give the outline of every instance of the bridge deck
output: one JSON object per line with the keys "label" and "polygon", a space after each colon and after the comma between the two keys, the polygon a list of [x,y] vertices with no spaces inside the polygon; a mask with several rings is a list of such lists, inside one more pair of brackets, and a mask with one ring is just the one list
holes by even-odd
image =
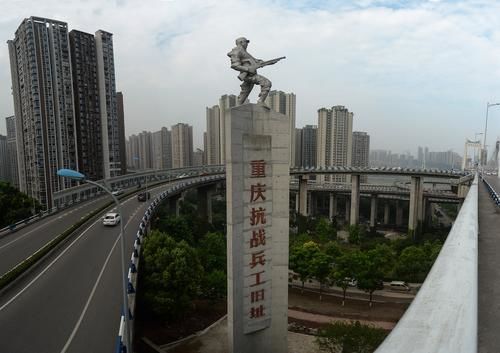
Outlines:
{"label": "bridge deck", "polygon": [[[498,352],[500,345],[500,236],[500,210],[493,202],[488,192],[484,183],[480,182],[478,193],[479,240],[478,241],[478,353]],[[492,177],[487,177],[487,180],[496,191],[500,193],[500,180],[496,176]]]}

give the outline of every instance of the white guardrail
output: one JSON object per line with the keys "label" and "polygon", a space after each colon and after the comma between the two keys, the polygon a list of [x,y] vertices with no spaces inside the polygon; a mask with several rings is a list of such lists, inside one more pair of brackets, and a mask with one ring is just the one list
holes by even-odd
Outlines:
{"label": "white guardrail", "polygon": [[[133,327],[132,322],[135,315],[135,299],[137,280],[137,274],[139,267],[139,260],[141,249],[141,245],[148,231],[150,221],[156,209],[162,201],[191,187],[218,181],[225,179],[225,174],[216,175],[200,177],[199,179],[186,181],[170,187],[155,198],[146,210],[140,222],[134,243],[134,249],[131,256],[127,279],[128,277],[127,292],[129,315],[129,323],[131,330],[130,344],[132,347]],[[125,327],[124,322],[125,318],[122,312],[120,320],[120,325],[118,333],[116,348],[116,353],[132,352],[132,350],[124,347],[123,337],[126,333],[124,330]]]}
{"label": "white guardrail", "polygon": [[424,283],[412,303],[394,329],[376,351],[376,353],[426,353],[435,352],[458,353],[477,353],[478,274],[478,177],[476,176],[452,228],[442,249]]}

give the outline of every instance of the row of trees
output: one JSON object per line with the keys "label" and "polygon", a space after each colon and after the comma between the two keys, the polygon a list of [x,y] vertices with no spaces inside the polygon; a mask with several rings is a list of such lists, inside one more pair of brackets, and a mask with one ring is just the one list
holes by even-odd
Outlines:
{"label": "row of trees", "polygon": [[40,203],[27,195],[21,192],[9,183],[0,180],[0,211],[0,228],[3,228],[20,220],[28,218],[33,215],[34,207],[40,210]]}
{"label": "row of trees", "polygon": [[165,204],[157,210],[156,216],[152,223],[152,231],[145,239],[143,246],[141,265],[141,291],[144,295],[145,303],[151,311],[166,321],[174,321],[184,317],[193,307],[194,299],[206,299],[214,301],[224,298],[227,291],[226,240],[224,231],[225,219],[225,204],[221,201],[214,201],[213,206],[214,211],[213,216],[214,222],[209,225],[205,219],[200,218],[196,209],[196,193],[188,193],[181,205],[180,216],[174,216]]}
{"label": "row of trees", "polygon": [[226,275],[225,236],[220,233],[207,233],[200,241],[196,247],[192,246],[185,240],[176,240],[177,235],[173,236],[155,229],[145,238],[141,262],[142,289],[147,305],[155,313],[168,321],[175,320],[183,317],[192,307],[192,303],[194,299],[202,298],[215,300],[226,297]]}
{"label": "row of trees", "polygon": [[383,281],[398,280],[404,280],[410,282],[423,282],[427,274],[439,253],[442,245],[440,241],[428,241],[422,244],[416,244],[407,239],[390,241],[373,233],[369,233],[357,226],[349,227],[349,243],[336,241],[336,235],[327,224],[328,220],[318,220],[312,231],[294,236],[290,244],[290,269],[298,274],[303,286],[308,279],[316,279],[320,284],[320,300],[322,296],[322,289],[324,285],[335,285],[342,288],[344,300],[349,284],[349,279],[356,279],[358,288],[370,294],[370,306],[374,290],[383,289]]}

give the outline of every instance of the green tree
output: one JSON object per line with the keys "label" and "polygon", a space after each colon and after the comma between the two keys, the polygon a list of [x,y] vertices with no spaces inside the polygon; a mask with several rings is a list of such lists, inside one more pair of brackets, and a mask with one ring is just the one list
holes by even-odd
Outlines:
{"label": "green tree", "polygon": [[427,242],[421,246],[411,246],[404,249],[401,253],[397,261],[394,272],[397,277],[408,282],[423,282],[425,279],[440,251],[442,246],[439,242]]}
{"label": "green tree", "polygon": [[33,199],[12,186],[10,183],[0,181],[0,211],[0,228],[2,228],[27,218],[33,215],[33,208],[34,202],[37,211],[41,209],[41,205]]}
{"label": "green tree", "polygon": [[226,238],[224,234],[216,232],[209,232],[200,240],[198,248],[199,256],[200,260],[203,265],[205,270],[208,272],[215,270],[219,270],[225,272],[227,267],[226,252]]}
{"label": "green tree", "polygon": [[348,240],[350,244],[360,245],[365,238],[366,236],[366,231],[364,227],[360,225],[350,225],[349,228],[349,233]]}
{"label": "green tree", "polygon": [[346,293],[349,286],[349,279],[355,279],[360,268],[365,260],[363,253],[357,250],[353,251],[346,252],[341,256],[336,259],[336,262],[334,267],[330,274],[330,278],[334,284],[340,287],[343,291],[343,295],[342,306],[346,305],[345,304]]}
{"label": "green tree", "polygon": [[357,286],[361,289],[369,293],[369,305],[371,308],[372,304],[373,294],[375,290],[383,289],[383,279],[386,273],[391,270],[392,259],[392,255],[387,255],[392,253],[389,247],[385,245],[378,245],[376,248],[362,254],[359,266],[356,270]]}
{"label": "green tree", "polygon": [[302,283],[302,292],[303,292],[305,281],[309,279],[313,276],[311,272],[311,264],[312,260],[315,256],[320,250],[319,245],[313,241],[309,241],[303,244],[295,246],[291,249],[290,258],[290,269],[299,275],[300,279]]}
{"label": "green tree", "polygon": [[219,299],[226,297],[227,291],[227,276],[225,272],[220,270],[213,270],[210,272],[205,272],[205,273],[201,282],[201,293],[203,297],[214,300]]}
{"label": "green tree", "polygon": [[317,222],[316,224],[315,231],[314,231],[317,238],[320,242],[321,243],[325,243],[329,241],[334,240],[336,239],[337,235],[336,229],[332,226],[332,224],[327,218],[321,217]]}
{"label": "green tree", "polygon": [[360,321],[352,322],[345,322],[337,321],[329,324],[325,327],[318,330],[318,336],[316,341],[322,351],[333,353],[371,353],[375,351],[377,347],[381,344],[386,337],[387,333],[382,329],[360,324]]}
{"label": "green tree", "polygon": [[324,284],[327,280],[330,273],[332,262],[332,257],[323,252],[324,251],[319,251],[314,254],[310,264],[310,273],[320,284],[320,300],[322,300],[322,289]]}
{"label": "green tree", "polygon": [[176,217],[175,215],[162,215],[155,223],[152,227],[153,228],[163,232],[167,233],[177,241],[185,240],[188,244],[192,245],[194,244],[193,227],[192,228],[193,223],[189,221],[189,219],[183,216]]}
{"label": "green tree", "polygon": [[334,241],[329,241],[323,246],[324,250],[327,255],[331,256],[334,261],[336,259],[344,254],[344,250],[343,249],[339,244],[338,242]]}
{"label": "green tree", "polygon": [[177,242],[173,237],[158,231],[154,231],[145,239],[143,251],[143,261],[145,296],[146,301],[155,313],[167,320],[177,319],[184,316],[186,312],[191,306],[191,301],[198,296],[203,270],[196,252],[185,240]]}

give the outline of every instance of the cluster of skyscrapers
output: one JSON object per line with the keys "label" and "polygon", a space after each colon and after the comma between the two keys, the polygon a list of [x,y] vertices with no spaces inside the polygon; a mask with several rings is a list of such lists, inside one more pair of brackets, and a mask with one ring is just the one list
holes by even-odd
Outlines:
{"label": "cluster of skyscrapers", "polygon": [[[202,165],[219,165],[225,163],[225,113],[237,104],[237,97],[233,95],[222,95],[217,105],[206,108],[206,131],[204,135],[204,150],[193,148],[193,127],[182,122],[155,132],[144,131],[125,139],[123,95],[116,91],[112,33],[99,30],[94,34],[75,30],[69,31],[66,22],[37,17],[31,17],[24,20],[16,31],[14,39],[8,41],[15,115],[6,118],[7,136],[0,136],[0,180],[7,180],[24,192],[37,199],[47,208],[52,207],[52,193],[74,185],[70,180],[57,177],[56,173],[59,168],[77,169],[95,181],[123,174],[130,170],[154,170]],[[427,147],[419,147],[417,159],[408,154],[397,155],[385,150],[370,151],[370,136],[365,132],[353,132],[353,113],[341,105],[318,109],[318,124],[295,128],[296,114],[296,95],[272,90],[265,101],[269,108],[290,118],[290,167],[361,166],[386,166],[451,168],[460,166],[460,156],[453,152],[429,152]],[[346,175],[322,176],[326,181],[341,182],[348,181]]]}
{"label": "cluster of skyscrapers", "polygon": [[14,39],[8,41],[14,105],[14,116],[6,118],[7,128],[7,145],[9,160],[7,178],[22,191],[37,199],[47,208],[52,208],[52,193],[74,185],[71,181],[57,176],[57,169],[66,168],[78,170],[94,180],[112,177],[126,172],[123,106],[123,97],[116,89],[112,33],[100,30],[93,34],[73,30],[69,32],[67,23],[55,20],[37,17],[25,18],[17,30]]}
{"label": "cluster of skyscrapers", "polygon": [[417,158],[408,152],[401,154],[393,153],[387,150],[374,150],[370,152],[370,166],[377,167],[385,166],[394,167],[423,168],[454,169],[460,169],[462,164],[462,158],[458,153],[451,151],[437,152],[429,151],[428,147],[418,147]]}
{"label": "cluster of skyscrapers", "polygon": [[194,150],[193,145],[193,129],[191,125],[180,123],[172,126],[170,131],[166,126],[155,132],[144,131],[138,134],[131,135],[126,142],[127,158],[127,165],[132,170],[156,170],[174,168],[180,168],[192,166],[197,166],[205,164],[204,156],[204,152],[199,149]]}
{"label": "cluster of skyscrapers", "polygon": [[[333,166],[339,165],[344,166],[368,166],[369,160],[369,135],[365,132],[353,132],[353,113],[343,106],[335,106],[330,109],[322,108],[318,110],[318,125],[307,125],[302,128],[295,128],[296,112],[296,94],[279,91],[271,91],[265,103],[272,109],[287,116],[290,120],[291,124],[290,158],[292,167],[310,167]],[[219,100],[219,104],[206,108],[207,131],[204,139],[207,164],[215,165],[224,163],[225,144],[224,127],[224,117],[227,109],[236,105],[237,99],[235,95],[223,95]],[[345,176],[336,176],[330,181],[346,181]]]}

